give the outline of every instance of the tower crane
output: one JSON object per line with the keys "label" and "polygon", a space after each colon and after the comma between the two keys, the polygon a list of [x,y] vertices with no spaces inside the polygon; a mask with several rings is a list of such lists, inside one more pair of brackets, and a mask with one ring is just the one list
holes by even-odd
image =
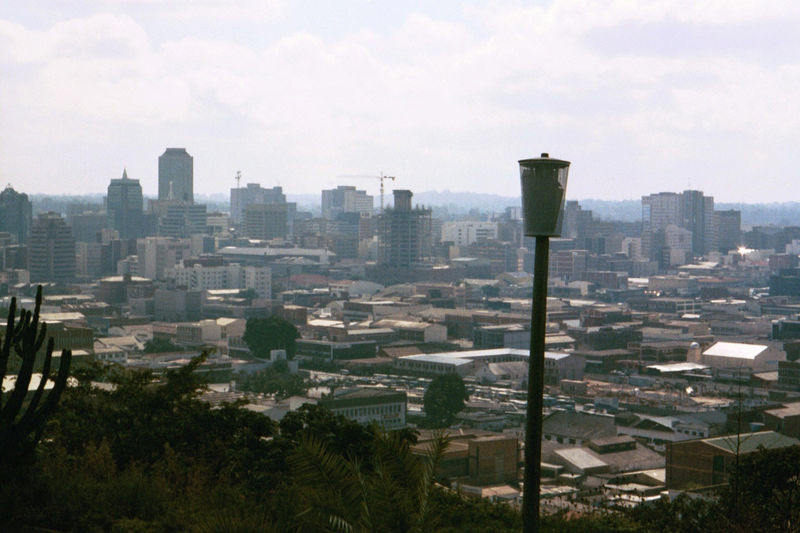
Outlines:
{"label": "tower crane", "polygon": [[370,179],[380,179],[380,209],[379,213],[383,215],[384,205],[384,180],[388,180],[395,181],[397,177],[384,175],[381,171],[380,175],[340,175],[339,178],[347,178]]}
{"label": "tower crane", "polygon": [[241,180],[241,171],[237,171],[236,174],[235,178],[237,186],[237,189],[241,188],[240,184]]}

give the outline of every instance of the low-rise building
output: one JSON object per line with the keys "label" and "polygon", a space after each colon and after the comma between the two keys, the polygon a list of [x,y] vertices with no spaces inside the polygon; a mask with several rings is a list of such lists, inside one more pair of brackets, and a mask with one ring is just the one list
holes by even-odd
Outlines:
{"label": "low-rise building", "polygon": [[680,489],[690,487],[702,487],[727,483],[733,462],[740,456],[756,452],[760,449],[775,449],[800,445],[800,440],[772,431],[747,433],[669,443],[666,449],[666,485],[668,489]]}
{"label": "low-rise building", "polygon": [[406,426],[407,396],[405,392],[381,388],[358,387],[338,390],[330,396],[319,400],[319,405],[328,409],[335,414],[341,415],[363,424],[376,423],[386,430],[400,429]]}

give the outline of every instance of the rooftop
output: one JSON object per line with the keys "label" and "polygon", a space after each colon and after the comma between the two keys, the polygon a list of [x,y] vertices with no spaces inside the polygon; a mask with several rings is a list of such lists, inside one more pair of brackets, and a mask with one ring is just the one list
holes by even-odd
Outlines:
{"label": "rooftop", "polygon": [[769,347],[765,345],[725,342],[717,342],[704,352],[702,356],[714,356],[735,358],[744,359],[754,359]]}

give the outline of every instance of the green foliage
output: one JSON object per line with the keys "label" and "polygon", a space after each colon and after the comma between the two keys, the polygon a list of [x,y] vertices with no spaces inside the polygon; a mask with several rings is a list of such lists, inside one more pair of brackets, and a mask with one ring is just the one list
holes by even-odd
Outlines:
{"label": "green foliage", "polygon": [[721,502],[729,531],[768,532],[796,532],[800,526],[800,446],[769,450],[762,449],[757,452],[741,456],[733,469],[728,487],[723,491]]}
{"label": "green foliage", "polygon": [[240,390],[259,393],[273,394],[279,399],[295,395],[304,395],[308,388],[305,380],[297,374],[291,374],[285,361],[278,361],[270,367],[258,372],[250,374],[240,374],[236,376],[237,386]]}
{"label": "green foliage", "polygon": [[143,353],[161,353],[178,352],[183,350],[183,348],[173,343],[170,339],[158,338],[154,338],[145,342]]}
{"label": "green foliage", "polygon": [[426,416],[438,427],[450,425],[455,420],[455,415],[464,409],[465,403],[469,398],[463,379],[456,373],[440,375],[434,378],[428,386],[423,399],[423,403]]}
{"label": "green foliage", "polygon": [[243,298],[248,300],[252,300],[258,297],[258,296],[257,292],[253,289],[251,288],[247,288],[249,289],[243,289],[239,291],[238,296],[238,297]]}
{"label": "green foliage", "polygon": [[243,339],[254,356],[265,359],[270,357],[270,351],[276,349],[286,349],[287,359],[292,359],[296,352],[296,340],[300,335],[296,327],[286,320],[276,316],[272,316],[265,318],[248,318]]}

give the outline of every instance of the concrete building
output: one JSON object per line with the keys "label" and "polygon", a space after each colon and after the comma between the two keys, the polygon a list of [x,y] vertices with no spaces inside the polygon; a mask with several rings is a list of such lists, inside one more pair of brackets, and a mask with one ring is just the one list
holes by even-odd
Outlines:
{"label": "concrete building", "polygon": [[659,233],[666,230],[668,226],[673,225],[690,231],[692,236],[692,243],[691,254],[697,256],[702,255],[714,249],[715,239],[715,233],[713,204],[713,197],[705,197],[701,191],[688,190],[680,193],[663,192],[642,197],[642,254],[649,259],[660,259],[661,248],[666,245],[660,242]]}
{"label": "concrete building", "polygon": [[294,234],[294,221],[296,210],[296,203],[283,203],[279,204],[251,204],[244,207],[244,233],[246,237],[257,240],[286,239],[291,239]]}
{"label": "concrete building", "polygon": [[11,234],[17,244],[26,244],[29,238],[32,226],[32,204],[26,193],[20,193],[14,190],[10,184],[0,193],[0,232],[7,232]]}
{"label": "concrete building", "polygon": [[800,445],[800,441],[773,431],[763,431],[751,433],[669,443],[666,449],[666,485],[668,489],[675,489],[705,487],[727,483],[731,468],[737,456],[753,453],[761,449],[776,449]]}
{"label": "concrete building", "polygon": [[193,158],[187,152],[185,148],[168,148],[158,159],[158,200],[173,200],[186,203],[193,203]]}
{"label": "concrete building", "polygon": [[321,201],[322,217],[329,220],[335,220],[341,213],[358,213],[359,215],[368,217],[372,216],[374,209],[374,199],[363,190],[358,190],[353,186],[339,186],[335,189],[321,191]]}
{"label": "concrete building", "polygon": [[117,231],[121,239],[138,238],[144,236],[143,219],[143,201],[142,190],[139,180],[129,179],[125,169],[121,179],[112,179],[108,187],[106,200],[108,221],[108,227]]}
{"label": "concrete building", "polygon": [[34,222],[30,237],[30,265],[31,281],[38,282],[69,282],[74,280],[76,273],[76,266],[75,243],[70,229],[60,214],[52,212],[40,214]]}
{"label": "concrete building", "polygon": [[[489,365],[501,363],[523,362],[527,364],[530,352],[526,350],[507,348],[412,355],[400,357],[395,360],[395,367],[400,371],[405,370],[417,374],[437,375],[441,374],[456,373],[463,377],[493,374],[504,370]],[[583,370],[585,363],[584,358],[569,353],[545,352],[545,383],[556,385],[563,379],[579,380],[583,378]]]}
{"label": "concrete building", "polygon": [[449,221],[442,224],[441,242],[452,242],[457,246],[465,246],[473,244],[479,241],[496,240],[498,235],[498,226],[496,222],[470,221]]}
{"label": "concrete building", "polygon": [[432,251],[432,221],[430,209],[412,208],[412,192],[408,190],[394,190],[394,207],[386,209],[384,213],[379,217],[378,226],[378,265],[394,268],[410,268],[413,264],[431,256]]}
{"label": "concrete building", "polygon": [[248,183],[246,187],[234,188],[230,190],[230,199],[231,219],[234,224],[241,224],[244,220],[244,216],[245,208],[249,205],[276,204],[286,204],[286,198],[280,185],[269,189],[263,188],[259,183]]}
{"label": "concrete building", "polygon": [[196,234],[205,234],[208,232],[207,225],[207,206],[204,204],[170,203],[166,208],[166,212],[161,218],[159,224],[159,235],[166,237],[179,238],[186,238]]}
{"label": "concrete building", "polygon": [[715,223],[716,228],[717,248],[719,251],[725,253],[731,250],[736,250],[741,244],[741,212],[737,210],[725,210],[721,211],[714,211]]}
{"label": "concrete building", "polygon": [[174,280],[177,286],[186,287],[191,290],[248,289],[253,289],[257,294],[259,298],[271,298],[271,270],[267,267],[244,266],[237,263],[219,266],[205,266],[201,264],[186,266],[179,264],[165,270],[165,278]]}
{"label": "concrete building", "polygon": [[187,239],[179,239],[167,237],[149,237],[144,239],[139,239],[137,243],[137,253],[138,259],[135,272],[130,273],[153,280],[158,279],[165,279],[165,272],[167,268],[172,268],[183,260],[191,257],[191,242]]}
{"label": "concrete building", "polygon": [[335,414],[344,416],[359,423],[364,424],[376,423],[386,430],[400,429],[406,426],[407,396],[405,392],[385,389],[361,387],[336,390],[331,396],[319,400],[318,404],[330,410]]}

